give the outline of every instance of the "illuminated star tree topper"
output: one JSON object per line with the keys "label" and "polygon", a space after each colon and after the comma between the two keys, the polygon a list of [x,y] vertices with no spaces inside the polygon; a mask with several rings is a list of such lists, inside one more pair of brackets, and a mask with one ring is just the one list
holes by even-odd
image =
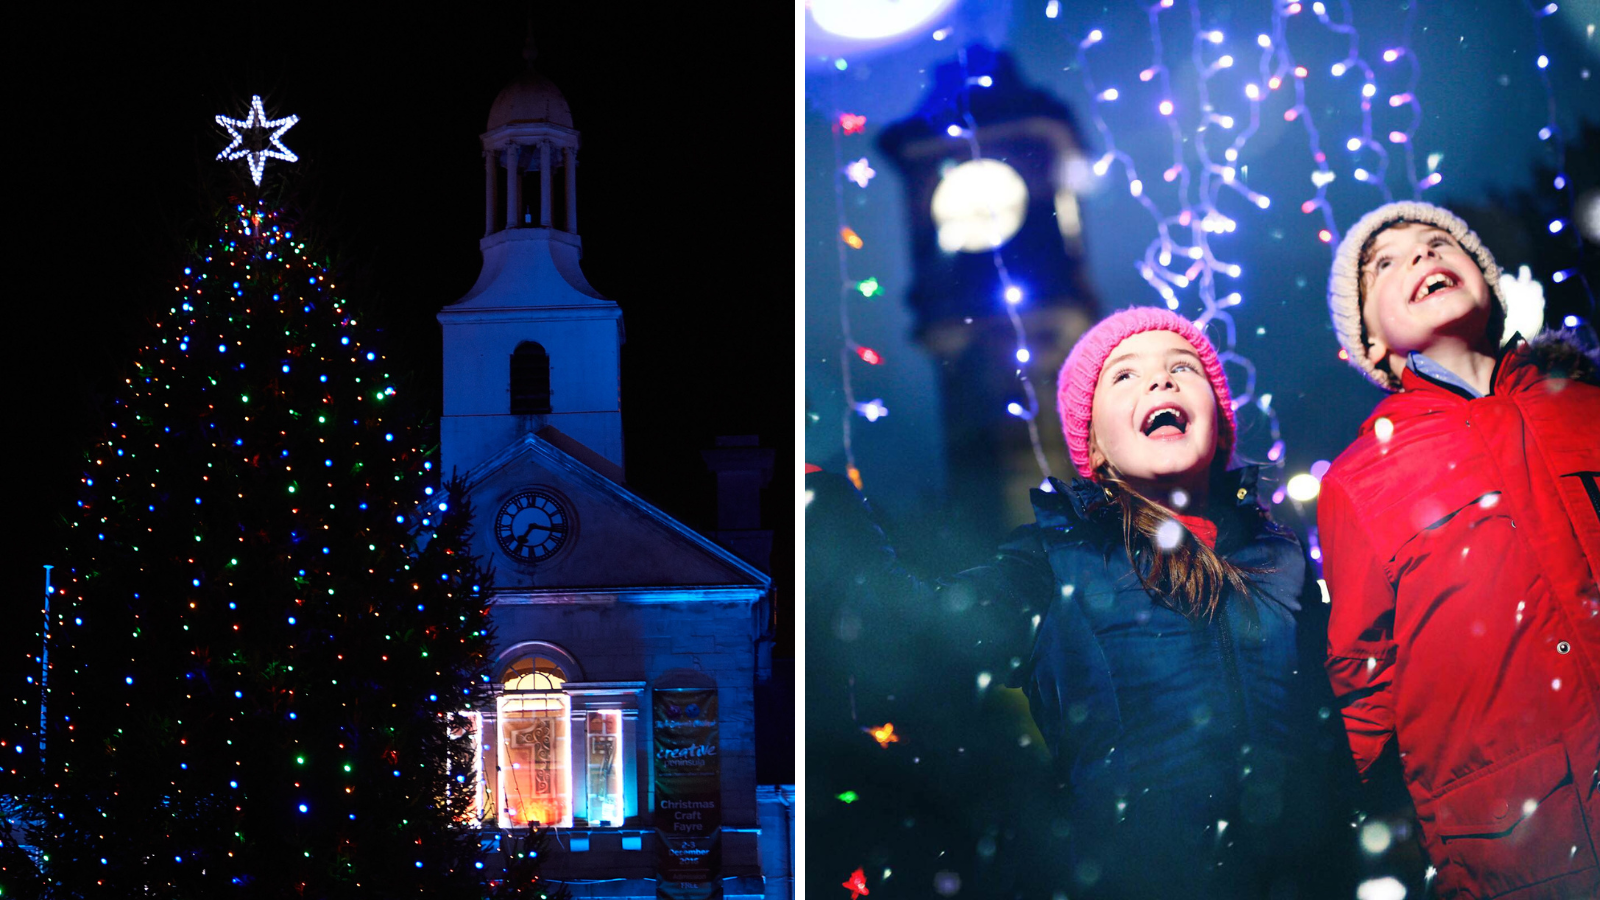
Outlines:
{"label": "illuminated star tree topper", "polygon": [[273,158],[291,162],[297,161],[299,157],[282,143],[281,137],[299,121],[297,115],[271,120],[267,119],[260,96],[253,95],[248,116],[244,120],[231,119],[220,114],[215,117],[217,123],[227,130],[233,141],[215,158],[231,160],[246,156],[254,184],[260,185],[266,159]]}

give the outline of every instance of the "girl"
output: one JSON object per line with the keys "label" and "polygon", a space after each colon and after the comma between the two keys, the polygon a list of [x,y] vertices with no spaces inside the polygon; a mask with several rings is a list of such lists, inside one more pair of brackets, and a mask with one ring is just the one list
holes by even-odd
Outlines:
{"label": "girl", "polygon": [[[1295,535],[1274,523],[1256,499],[1254,467],[1227,470],[1236,427],[1229,390],[1215,349],[1196,325],[1166,309],[1134,308],[1110,315],[1081,337],[1060,372],[1057,398],[1070,455],[1081,477],[1032,494],[1037,522],[1014,533],[993,565],[926,586],[908,578],[882,547],[841,582],[911,629],[959,631],[967,664],[989,669],[1015,653],[1009,684],[1022,688],[1053,759],[1061,803],[1052,830],[1068,834],[1066,855],[1033,861],[1034,882],[1018,879],[1020,892],[1078,898],[1352,896],[1352,886],[1340,876],[1351,831],[1333,821],[1328,788],[1303,760],[1332,760],[1334,734],[1318,730],[1321,644],[1319,590]],[[807,545],[827,536],[813,528]],[[808,550],[808,566],[824,560]]]}

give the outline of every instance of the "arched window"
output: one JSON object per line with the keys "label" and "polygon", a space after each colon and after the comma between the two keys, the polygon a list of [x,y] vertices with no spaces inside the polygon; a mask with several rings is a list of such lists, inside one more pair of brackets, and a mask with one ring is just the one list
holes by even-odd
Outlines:
{"label": "arched window", "polygon": [[480,716],[482,736],[480,782],[485,801],[475,809],[493,810],[482,822],[504,829],[537,827],[619,828],[638,821],[640,813],[638,710],[644,682],[589,682],[579,661],[562,647],[544,640],[518,642],[504,649],[491,672],[498,695]]}
{"label": "arched window", "polygon": [[572,827],[570,720],[570,701],[563,689],[568,677],[558,664],[545,656],[531,655],[517,658],[503,670],[498,716],[500,818],[502,827],[547,826]]}
{"label": "arched window", "polygon": [[511,356],[510,375],[511,414],[516,415],[550,414],[551,410],[550,367],[548,354],[540,344],[530,341],[520,343]]}

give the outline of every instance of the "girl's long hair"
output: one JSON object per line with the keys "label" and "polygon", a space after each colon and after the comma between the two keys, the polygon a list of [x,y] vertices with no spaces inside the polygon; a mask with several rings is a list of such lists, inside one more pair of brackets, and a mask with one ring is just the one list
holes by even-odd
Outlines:
{"label": "girl's long hair", "polygon": [[[1171,550],[1161,549],[1157,541],[1158,529],[1176,517],[1173,511],[1150,500],[1133,489],[1107,461],[1096,468],[1096,480],[1106,491],[1112,503],[1121,509],[1124,545],[1141,584],[1161,603],[1194,621],[1209,620],[1219,609],[1225,589],[1231,586],[1238,596],[1250,602],[1250,585],[1247,576],[1261,573],[1255,569],[1232,564],[1190,534]],[[1225,466],[1225,460],[1219,460],[1212,468],[1213,476]]]}

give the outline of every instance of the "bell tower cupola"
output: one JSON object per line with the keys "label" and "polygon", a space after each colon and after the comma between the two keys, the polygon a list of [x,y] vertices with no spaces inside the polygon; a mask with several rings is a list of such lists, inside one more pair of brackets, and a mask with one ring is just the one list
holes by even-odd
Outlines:
{"label": "bell tower cupola", "polygon": [[554,83],[533,66],[537,56],[531,27],[523,55],[529,65],[499,92],[492,104],[481,140],[485,172],[483,262],[479,278],[466,295],[437,314],[444,334],[444,390],[441,432],[443,470],[465,473],[525,434],[552,426],[618,466],[623,466],[620,394],[621,309],[589,285],[579,264],[582,246],[577,230],[577,166],[580,137],[566,99]]}

